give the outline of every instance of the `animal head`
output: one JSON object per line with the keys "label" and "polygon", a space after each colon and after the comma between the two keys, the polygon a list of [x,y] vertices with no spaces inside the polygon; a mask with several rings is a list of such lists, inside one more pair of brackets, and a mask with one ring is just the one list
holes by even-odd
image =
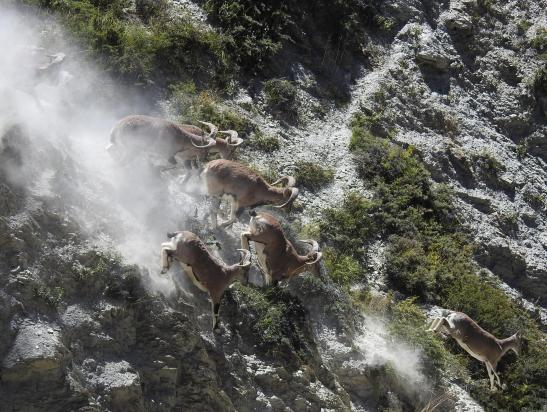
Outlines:
{"label": "animal head", "polygon": [[233,281],[238,281],[244,285],[249,285],[249,270],[251,263],[251,255],[250,251],[243,249],[238,249],[241,255],[239,263],[235,264],[235,273]]}
{"label": "animal head", "polygon": [[237,132],[233,130],[227,130],[218,132],[227,135],[226,139],[219,138],[221,137],[216,137],[216,145],[215,149],[219,152],[222,158],[230,160],[232,158],[235,148],[239,146],[243,143],[243,139],[239,138]]}
{"label": "animal head", "polygon": [[309,272],[317,276],[321,275],[320,274],[320,261],[322,258],[322,252],[319,251],[319,246],[317,241],[313,240],[300,240],[300,242],[306,243],[312,246],[311,251],[307,254],[308,260],[305,265],[305,271]]}
{"label": "animal head", "polygon": [[283,176],[271,184],[271,186],[274,186],[278,184],[282,184],[286,186],[283,191],[283,197],[286,201],[280,205],[274,206],[278,208],[290,207],[299,194],[299,189],[295,187],[296,181],[294,177],[290,176]]}
{"label": "animal head", "polygon": [[513,344],[510,349],[514,351],[516,355],[520,355],[520,353],[524,350],[527,345],[527,344],[526,340],[522,337],[522,335],[521,331],[517,331],[511,338],[513,339]]}

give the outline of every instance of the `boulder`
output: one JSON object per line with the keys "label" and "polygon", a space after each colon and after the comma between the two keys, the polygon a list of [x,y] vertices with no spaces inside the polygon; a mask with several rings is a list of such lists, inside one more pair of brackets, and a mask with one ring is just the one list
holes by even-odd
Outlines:
{"label": "boulder", "polygon": [[35,382],[46,386],[53,382],[59,382],[65,374],[65,367],[71,358],[71,354],[61,340],[61,335],[57,326],[43,322],[36,322],[26,321],[19,329],[14,342],[7,355],[2,362],[2,381],[9,384],[15,384],[31,382]]}
{"label": "boulder", "polygon": [[418,44],[418,50],[416,54],[416,59],[419,63],[426,64],[436,69],[444,71],[448,69],[451,61],[450,57],[438,35],[438,33],[432,31],[427,27],[422,26],[422,31],[419,37]]}

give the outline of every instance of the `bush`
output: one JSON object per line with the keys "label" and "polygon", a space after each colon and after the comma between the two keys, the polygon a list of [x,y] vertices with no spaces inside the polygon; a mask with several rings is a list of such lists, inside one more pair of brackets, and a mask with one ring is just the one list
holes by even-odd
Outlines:
{"label": "bush", "polygon": [[462,234],[438,234],[427,236],[422,235],[412,238],[396,236],[390,237],[386,257],[386,273],[389,279],[397,289],[409,295],[418,296],[427,301],[439,302],[446,296],[447,290],[455,279],[467,273],[473,273],[474,267],[472,263],[473,249],[468,240]]}
{"label": "bush", "polygon": [[348,255],[340,254],[335,250],[331,248],[325,248],[323,251],[323,261],[333,281],[342,286],[348,287],[356,282],[365,280],[364,277],[364,270],[358,261],[354,258]]}
{"label": "bush", "polygon": [[280,148],[280,143],[278,138],[271,135],[267,135],[260,131],[255,131],[249,141],[249,146],[255,149],[268,153],[274,152]]}
{"label": "bush", "polygon": [[161,86],[165,86],[182,78],[192,77],[202,83],[223,86],[231,75],[231,67],[224,52],[225,39],[217,33],[194,25],[191,21],[180,18],[172,18],[167,11],[164,2],[141,1],[137,3],[137,12],[148,25],[144,25],[136,16],[129,15],[130,2],[125,0],[104,1],[82,0],[49,1],[29,0],[30,3],[37,4],[55,13],[74,36],[83,43],[83,47],[90,52],[92,58],[116,76],[132,83],[145,84],[153,82]]}
{"label": "bush", "polygon": [[238,323],[235,328],[248,328],[251,337],[257,344],[258,348],[277,362],[296,363],[294,358],[309,358],[310,348],[314,343],[309,324],[307,312],[299,299],[277,287],[262,290],[251,288],[238,284],[233,288],[236,301],[239,307],[237,316],[241,316],[240,311],[248,312],[245,318],[255,320],[252,322]]}
{"label": "bush", "polygon": [[313,191],[317,190],[328,184],[333,182],[334,178],[334,171],[329,168],[324,168],[316,163],[305,161],[303,161],[296,164],[296,171],[295,176],[297,183]]}
{"label": "bush", "polygon": [[[272,61],[278,64],[284,63],[274,60],[282,50],[290,46],[305,51],[319,49],[319,53],[302,53],[303,57],[313,57],[317,60],[325,56],[330,49],[336,49],[340,51],[359,50],[364,38],[364,21],[372,7],[356,0],[335,0],[303,1],[299,0],[258,2],[251,0],[206,0],[204,7],[211,21],[220,27],[227,38],[228,51],[244,70],[256,73],[271,66]],[[313,32],[317,36],[307,36]]]}
{"label": "bush", "polygon": [[39,299],[40,299],[48,305],[54,308],[58,307],[62,301],[65,292],[62,287],[49,287],[42,284],[37,284],[33,289],[34,296]]}
{"label": "bush", "polygon": [[291,82],[284,79],[272,79],[265,82],[264,87],[264,91],[266,98],[266,103],[272,110],[291,115],[292,117],[296,117],[297,101],[297,87]]}
{"label": "bush", "polygon": [[172,99],[175,111],[179,114],[179,120],[183,123],[189,123],[198,125],[198,121],[205,121],[213,123],[221,130],[227,130],[229,129],[237,131],[242,137],[246,137],[254,130],[254,126],[246,116],[222,105],[219,98],[212,91],[204,91],[198,92],[194,83],[190,82],[188,83],[178,83],[172,86],[171,85]]}
{"label": "bush", "polygon": [[474,159],[481,170],[486,174],[495,177],[497,177],[506,170],[505,166],[498,160],[494,156],[487,152],[484,152],[480,154],[475,156],[474,155]]}
{"label": "bush", "polygon": [[547,29],[543,27],[540,27],[536,32],[535,36],[530,40],[530,45],[534,48],[539,52],[543,52],[543,53],[547,52]]}
{"label": "bush", "polygon": [[373,211],[377,210],[377,203],[365,198],[360,194],[355,192],[351,192],[346,195],[340,208],[329,208],[323,211],[322,217],[319,223],[319,230],[323,241],[335,248],[338,252],[358,259],[362,259],[366,242],[374,236],[378,230],[371,215]]}

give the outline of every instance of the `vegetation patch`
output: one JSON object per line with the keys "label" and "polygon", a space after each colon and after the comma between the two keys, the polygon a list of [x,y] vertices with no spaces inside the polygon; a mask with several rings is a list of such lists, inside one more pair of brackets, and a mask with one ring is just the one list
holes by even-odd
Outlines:
{"label": "vegetation patch", "polygon": [[547,29],[544,27],[540,27],[536,32],[535,36],[530,40],[530,46],[537,50],[538,52],[543,53],[547,53]]}
{"label": "vegetation patch", "polygon": [[307,312],[299,299],[277,287],[266,289],[256,289],[237,284],[234,288],[234,297],[239,309],[249,313],[247,318],[255,320],[235,327],[249,328],[250,336],[253,336],[260,350],[278,362],[286,362],[290,365],[299,365],[302,359],[308,360],[312,357],[313,347],[313,339],[309,325]]}
{"label": "vegetation patch", "polygon": [[248,137],[255,127],[246,116],[230,108],[223,106],[219,97],[211,91],[203,91],[199,92],[192,81],[187,83],[178,83],[171,86],[172,98],[172,102],[174,109],[178,114],[179,120],[183,123],[189,123],[200,126],[198,121],[206,121],[215,124],[221,130],[235,130],[243,137]]}
{"label": "vegetation patch", "polygon": [[293,82],[283,79],[272,79],[265,82],[264,87],[264,91],[268,107],[275,112],[280,112],[294,118],[297,117],[297,89]]}
{"label": "vegetation patch", "polygon": [[41,300],[53,308],[57,308],[60,304],[65,293],[64,289],[61,287],[49,287],[42,284],[37,284],[33,289],[33,293],[35,297]]}
{"label": "vegetation patch", "polygon": [[330,276],[335,283],[346,287],[357,282],[365,280],[365,272],[359,262],[351,256],[338,253],[334,248],[325,248],[323,251],[323,261],[327,269]]}
{"label": "vegetation patch", "polygon": [[152,84],[164,86],[183,79],[194,79],[204,85],[223,87],[231,76],[231,65],[224,51],[225,40],[220,34],[196,25],[188,19],[173,17],[164,1],[156,2],[138,1],[133,9],[129,0],[98,1],[94,0],[66,0],[62,1],[40,0],[26,0],[27,3],[39,6],[54,13],[64,25],[82,44],[83,48],[89,52],[91,58],[112,73],[114,77],[136,84],[145,85]]}
{"label": "vegetation patch", "polygon": [[253,133],[253,134],[249,142],[249,146],[257,150],[262,151],[266,153],[271,153],[278,150],[281,146],[279,139],[276,136],[268,135],[258,130]]}
{"label": "vegetation patch", "polygon": [[[547,395],[543,384],[547,371],[544,346],[545,337],[534,320],[490,279],[477,274],[477,268],[473,260],[474,246],[467,233],[454,217],[451,190],[445,186],[432,184],[428,171],[411,147],[402,148],[394,144],[378,130],[382,123],[378,116],[365,113],[355,118],[350,146],[360,174],[372,191],[372,197],[368,199],[357,193],[349,193],[339,207],[326,209],[319,224],[321,238],[333,251],[326,255],[325,263],[343,283],[355,283],[355,277],[344,277],[336,263],[348,255],[364,269],[368,245],[380,237],[386,244],[386,273],[391,287],[414,299],[389,305],[393,332],[422,347],[436,367],[446,368],[454,357],[449,351],[466,359],[457,364],[465,366],[474,381],[486,381],[484,364],[469,359],[453,341],[442,343],[436,338],[424,333],[425,320],[415,302],[433,303],[452,310],[465,312],[487,330],[501,338],[505,338],[520,330],[525,334],[528,347],[517,360],[510,354],[501,360],[498,370],[507,388],[496,394],[490,394],[482,384],[474,383],[473,393],[481,393],[479,400],[492,409],[520,410],[524,408],[541,409],[547,402]],[[482,169],[495,176],[504,170],[503,165],[492,156],[484,155],[478,160]],[[461,367],[457,366],[455,374],[461,377]],[[358,301],[364,297],[353,295]]]}
{"label": "vegetation patch", "polygon": [[[346,52],[360,49],[364,40],[365,21],[372,21],[374,5],[354,0],[321,0],[317,1],[299,0],[258,2],[251,0],[206,0],[204,6],[213,24],[218,25],[227,39],[228,52],[244,70],[256,73],[268,68],[274,63],[279,66],[284,63],[276,60],[282,50],[292,47],[301,50],[303,58],[323,58],[338,49],[338,58]],[[389,20],[378,22],[382,26],[389,26]],[[306,34],[317,33],[317,37]],[[318,51],[310,54],[310,50]]]}
{"label": "vegetation patch", "polygon": [[296,169],[295,176],[297,183],[313,191],[318,190],[334,181],[334,171],[330,168],[325,168],[315,163],[307,161],[301,161],[296,164]]}

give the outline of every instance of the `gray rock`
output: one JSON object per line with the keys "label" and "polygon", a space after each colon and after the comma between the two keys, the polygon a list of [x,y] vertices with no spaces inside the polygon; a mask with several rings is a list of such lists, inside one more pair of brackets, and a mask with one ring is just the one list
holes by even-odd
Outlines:
{"label": "gray rock", "polygon": [[444,46],[445,42],[438,37],[443,36],[442,32],[432,31],[428,26],[422,25],[421,27],[422,31],[418,40],[418,49],[416,56],[418,63],[424,63],[440,70],[445,70],[449,67],[451,59]]}
{"label": "gray rock", "polygon": [[65,373],[64,369],[71,358],[71,354],[62,342],[59,329],[56,325],[38,322],[25,321],[19,329],[14,342],[6,357],[2,360],[2,381],[9,384],[24,383],[31,381],[40,382],[40,385],[46,385],[50,382],[60,381]]}

